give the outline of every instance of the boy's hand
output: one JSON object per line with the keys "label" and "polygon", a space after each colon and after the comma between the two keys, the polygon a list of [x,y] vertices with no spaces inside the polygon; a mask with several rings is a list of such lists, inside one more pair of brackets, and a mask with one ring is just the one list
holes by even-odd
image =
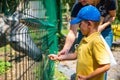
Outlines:
{"label": "boy's hand", "polygon": [[54,54],[50,54],[49,56],[48,54],[49,59],[53,60],[57,61],[55,60],[62,61],[63,59],[63,55],[59,56]]}
{"label": "boy's hand", "polygon": [[78,80],[87,80],[87,77],[86,76],[78,75]]}
{"label": "boy's hand", "polygon": [[59,55],[51,54],[47,56],[52,60],[58,60],[58,56]]}

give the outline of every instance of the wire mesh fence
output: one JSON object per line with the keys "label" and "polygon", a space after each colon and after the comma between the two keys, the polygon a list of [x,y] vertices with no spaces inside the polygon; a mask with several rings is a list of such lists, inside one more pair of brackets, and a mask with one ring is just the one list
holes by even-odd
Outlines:
{"label": "wire mesh fence", "polygon": [[[7,0],[3,0],[5,1],[0,1],[0,4],[2,9],[1,9],[3,13],[1,13],[0,18],[0,80],[50,80],[48,79],[52,80],[54,71],[54,63],[50,61],[49,60],[47,56],[48,54],[57,52],[57,37],[56,35],[57,31],[56,24],[57,26],[56,9],[56,5],[55,0],[54,0],[54,4],[51,0],[20,0],[12,1],[14,0],[9,1]],[[50,4],[53,6],[49,7],[47,6]],[[12,6],[14,2],[15,6]],[[51,2],[49,4],[47,2]],[[54,13],[50,13],[53,12],[54,10]],[[1,5],[1,4],[5,4],[3,5]]]}

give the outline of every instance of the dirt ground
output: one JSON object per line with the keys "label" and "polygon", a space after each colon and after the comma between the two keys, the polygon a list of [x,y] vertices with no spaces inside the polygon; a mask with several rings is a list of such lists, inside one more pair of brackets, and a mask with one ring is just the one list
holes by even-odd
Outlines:
{"label": "dirt ground", "polygon": [[108,80],[120,80],[120,47],[116,47],[114,51],[114,48],[112,51],[115,58],[117,62],[117,65],[110,68],[110,70],[108,72]]}

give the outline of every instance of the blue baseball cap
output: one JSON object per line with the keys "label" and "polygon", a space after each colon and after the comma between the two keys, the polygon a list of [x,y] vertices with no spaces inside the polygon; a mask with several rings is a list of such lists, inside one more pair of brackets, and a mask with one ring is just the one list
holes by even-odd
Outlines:
{"label": "blue baseball cap", "polygon": [[70,24],[76,24],[82,21],[83,20],[89,20],[99,22],[100,20],[100,15],[101,17],[99,10],[95,7],[91,5],[88,5],[82,8],[81,9],[77,15],[77,17],[70,21]]}

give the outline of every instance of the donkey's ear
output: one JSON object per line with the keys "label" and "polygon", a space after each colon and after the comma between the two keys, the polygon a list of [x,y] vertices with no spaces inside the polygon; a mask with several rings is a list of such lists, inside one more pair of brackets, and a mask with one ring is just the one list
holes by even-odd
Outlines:
{"label": "donkey's ear", "polygon": [[5,24],[9,24],[7,25],[11,24],[11,19],[10,21],[7,17],[3,17],[3,22],[4,20]]}
{"label": "donkey's ear", "polygon": [[7,17],[3,17],[4,22],[7,23],[9,21]]}
{"label": "donkey's ear", "polygon": [[11,21],[19,21],[19,19],[21,19],[23,15],[24,14],[20,11],[16,11],[9,17],[7,18]]}

